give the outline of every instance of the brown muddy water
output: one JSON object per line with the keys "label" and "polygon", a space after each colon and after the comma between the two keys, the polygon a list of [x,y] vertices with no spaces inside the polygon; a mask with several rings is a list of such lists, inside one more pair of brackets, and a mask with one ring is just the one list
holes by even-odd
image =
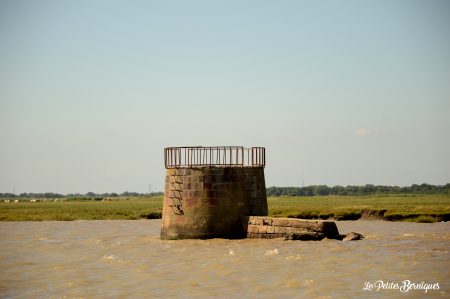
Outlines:
{"label": "brown muddy water", "polygon": [[[346,242],[334,240],[312,241],[284,241],[280,239],[267,240],[261,239],[226,240],[222,239],[165,241],[159,239],[161,220],[140,220],[134,221],[16,222],[0,222],[0,298],[78,297],[89,298],[211,298],[359,298],[363,297],[440,298],[450,298],[450,272],[449,256],[450,244],[450,223],[419,224],[415,223],[398,223],[379,221],[362,221],[336,222],[341,233],[359,232],[367,237],[361,241]],[[416,283],[439,284],[439,289],[423,290],[417,289],[401,290],[404,279]]]}

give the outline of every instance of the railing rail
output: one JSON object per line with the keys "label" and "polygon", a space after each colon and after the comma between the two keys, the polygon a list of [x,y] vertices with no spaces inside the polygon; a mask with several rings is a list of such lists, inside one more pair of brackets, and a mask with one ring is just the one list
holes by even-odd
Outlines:
{"label": "railing rail", "polygon": [[164,160],[166,168],[185,168],[211,166],[234,167],[265,167],[265,147],[257,147],[245,148],[241,146],[215,146],[209,147],[195,146],[193,147],[169,147],[164,149]]}

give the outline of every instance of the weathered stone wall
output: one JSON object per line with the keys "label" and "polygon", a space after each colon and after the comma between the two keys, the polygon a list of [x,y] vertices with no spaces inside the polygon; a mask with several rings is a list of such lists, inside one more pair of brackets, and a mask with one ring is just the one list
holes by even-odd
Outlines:
{"label": "weathered stone wall", "polygon": [[244,216],[250,216],[255,215],[266,216],[268,212],[264,173],[264,168],[260,167],[200,167],[191,168],[167,169],[166,173],[161,234],[161,239],[208,238],[220,237],[225,238],[245,238],[247,234],[246,225]]}
{"label": "weathered stone wall", "polygon": [[323,238],[338,239],[341,237],[339,234],[336,224],[332,221],[316,220],[309,220],[286,218],[260,217],[251,216],[253,217],[247,217],[246,223],[247,225],[247,238],[282,238],[294,240],[322,240]]}

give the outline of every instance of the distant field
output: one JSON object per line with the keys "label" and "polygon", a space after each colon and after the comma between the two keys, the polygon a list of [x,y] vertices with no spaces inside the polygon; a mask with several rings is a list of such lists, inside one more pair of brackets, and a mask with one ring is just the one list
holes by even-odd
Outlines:
{"label": "distant field", "polygon": [[[435,194],[437,195],[393,195],[351,196],[324,196],[302,197],[269,197],[269,216],[314,219],[356,220],[362,217],[383,219],[393,221],[406,221],[425,222],[446,221],[450,220],[450,195]],[[0,221],[12,221],[75,220],[118,219],[145,219],[160,218],[162,210],[162,196],[155,197],[117,198],[107,198],[103,201],[97,200],[71,200],[65,199],[57,201],[30,201],[30,199],[0,203]]]}
{"label": "distant field", "polygon": [[338,220],[355,220],[362,217],[371,218],[376,218],[393,221],[404,221],[425,222],[446,221],[450,220],[450,194],[416,195],[380,195],[358,196],[324,196],[302,197],[270,197],[268,200],[270,216],[283,217],[314,219],[327,219],[332,218]]}
{"label": "distant field", "polygon": [[6,202],[0,203],[0,221],[21,221],[66,220],[75,220],[126,219],[161,218],[162,206],[162,195],[155,197],[143,197],[129,199],[123,198],[116,198],[104,201],[88,200],[63,200],[59,199],[57,202],[51,201],[43,202],[42,200],[38,202],[31,202],[28,199],[20,202]]}

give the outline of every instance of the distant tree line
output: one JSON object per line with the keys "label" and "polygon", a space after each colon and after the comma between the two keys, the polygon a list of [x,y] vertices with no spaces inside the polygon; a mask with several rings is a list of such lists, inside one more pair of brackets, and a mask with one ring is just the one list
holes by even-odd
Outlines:
{"label": "distant tree line", "polygon": [[[445,185],[415,184],[403,187],[395,186],[373,185],[369,184],[357,186],[335,186],[329,187],[325,185],[314,185],[303,187],[271,187],[267,188],[267,196],[318,196],[331,195],[352,196],[378,194],[450,194],[450,182]],[[22,193],[17,195],[12,193],[0,193],[0,198],[80,198],[85,197],[89,198],[104,197],[132,197],[159,196],[163,195],[163,192],[142,193],[126,191],[122,193],[100,193],[88,192],[84,194],[78,193],[70,193],[65,195],[51,192],[43,193]]]}
{"label": "distant tree line", "polygon": [[267,196],[317,196],[330,195],[353,196],[360,195],[383,194],[446,194],[450,193],[450,183],[445,184],[447,185],[414,184],[410,186],[401,187],[397,186],[393,186],[373,185],[369,184],[358,186],[335,186],[329,187],[325,185],[315,185],[303,187],[271,187],[267,188]]}
{"label": "distant tree line", "polygon": [[63,194],[49,192],[43,193],[21,193],[17,195],[12,193],[0,193],[0,198],[69,198],[92,197],[134,197],[155,196],[159,196],[164,194],[160,192],[145,193],[131,192],[126,191],[122,193],[100,193],[88,192],[84,194],[78,193],[70,193],[65,195]]}

